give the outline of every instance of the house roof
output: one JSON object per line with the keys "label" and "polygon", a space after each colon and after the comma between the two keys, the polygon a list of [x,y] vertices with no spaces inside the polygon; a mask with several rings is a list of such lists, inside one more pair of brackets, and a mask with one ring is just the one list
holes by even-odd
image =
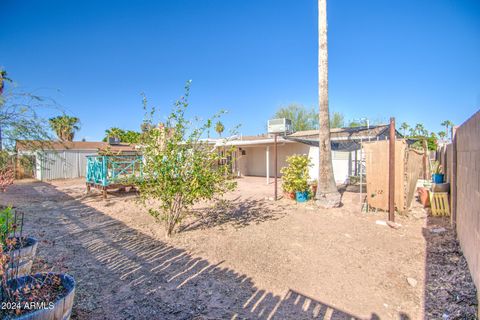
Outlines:
{"label": "house roof", "polygon": [[39,149],[46,150],[96,150],[94,151],[102,150],[108,148],[113,152],[126,152],[137,151],[134,144],[127,144],[123,143],[116,145],[111,145],[106,142],[80,141],[42,141],[22,140],[16,142],[16,151],[30,151]]}

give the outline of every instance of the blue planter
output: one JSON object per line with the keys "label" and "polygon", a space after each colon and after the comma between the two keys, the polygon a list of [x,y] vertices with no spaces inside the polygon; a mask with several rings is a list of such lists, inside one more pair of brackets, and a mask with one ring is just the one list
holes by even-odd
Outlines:
{"label": "blue planter", "polygon": [[432,179],[433,183],[439,184],[444,182],[444,174],[432,174]]}
{"label": "blue planter", "polygon": [[308,191],[304,191],[304,192],[297,191],[296,194],[296,201],[299,202],[306,202],[308,199]]}

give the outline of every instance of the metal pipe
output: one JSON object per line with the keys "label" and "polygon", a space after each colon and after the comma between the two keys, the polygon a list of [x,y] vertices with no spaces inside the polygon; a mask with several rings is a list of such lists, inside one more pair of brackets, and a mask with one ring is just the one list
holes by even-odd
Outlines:
{"label": "metal pipe", "polygon": [[388,217],[389,221],[394,222],[395,218],[395,201],[394,203],[395,197],[395,118],[391,117],[390,119],[389,146],[389,213]]}
{"label": "metal pipe", "polygon": [[278,163],[277,146],[277,135],[275,132],[274,137],[274,190],[275,188],[274,195],[274,199],[276,202],[277,198],[277,167]]}
{"label": "metal pipe", "polygon": [[269,146],[267,146],[266,149],[266,180],[267,186],[270,182],[270,169],[269,171],[270,155],[269,157],[270,151]]}

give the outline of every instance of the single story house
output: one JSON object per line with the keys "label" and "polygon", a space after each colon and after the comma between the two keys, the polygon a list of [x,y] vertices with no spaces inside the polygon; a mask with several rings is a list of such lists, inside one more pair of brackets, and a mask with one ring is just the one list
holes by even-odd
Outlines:
{"label": "single story house", "polygon": [[22,156],[29,156],[33,158],[34,170],[34,177],[38,180],[48,180],[74,178],[85,177],[87,164],[87,156],[93,156],[98,155],[103,152],[126,155],[137,154],[136,146],[122,143],[116,144],[110,144],[106,142],[66,141],[53,141],[49,142],[29,141],[18,141],[16,145],[17,155]]}
{"label": "single story house", "polygon": [[[81,141],[67,142],[58,141],[44,143],[40,145],[38,141],[18,141],[17,146],[17,155],[33,157],[35,166],[34,173],[36,180],[47,180],[86,177],[87,157],[107,152],[115,154],[132,155],[138,154],[138,148],[134,145],[120,143],[112,144],[105,142],[85,142]],[[224,147],[234,147],[235,151],[232,158],[228,159],[232,172],[237,176],[253,176],[266,177],[267,183],[274,175],[274,136],[266,134],[255,136],[242,136],[226,139],[207,139],[206,142],[220,150]],[[381,140],[388,139],[389,133],[389,125],[378,125],[378,126],[347,128],[337,128],[331,129],[332,158],[335,180],[338,184],[348,182],[349,177],[358,175],[361,162],[361,143],[365,141]],[[312,165],[309,171],[311,180],[316,180],[318,176],[319,149],[318,144],[318,130],[296,132],[291,134],[277,137],[277,145],[278,159],[277,176],[281,177],[281,168],[287,165],[286,158],[294,154],[304,154],[310,157]],[[397,137],[403,137],[397,130]]]}
{"label": "single story house", "polygon": [[[332,160],[334,174],[336,183],[346,183],[350,176],[359,175],[361,142],[365,141],[382,140],[389,138],[389,125],[380,125],[376,126],[348,128],[331,128]],[[232,168],[233,173],[238,176],[253,176],[266,177],[268,182],[274,175],[274,136],[266,134],[255,136],[243,136],[232,139],[217,141],[217,146],[234,146],[236,150],[233,155]],[[292,134],[277,137],[277,152],[278,156],[277,177],[281,176],[281,168],[287,165],[286,158],[294,154],[304,154],[310,157],[312,165],[309,171],[311,180],[316,180],[318,176],[319,151],[318,144],[318,130],[311,130],[307,131],[299,131]],[[397,131],[397,138],[402,135]]]}

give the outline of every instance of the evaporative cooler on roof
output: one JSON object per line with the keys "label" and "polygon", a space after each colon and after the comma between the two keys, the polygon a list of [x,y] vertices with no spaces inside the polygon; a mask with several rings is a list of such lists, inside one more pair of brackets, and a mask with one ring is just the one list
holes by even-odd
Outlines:
{"label": "evaporative cooler on roof", "polygon": [[268,133],[273,134],[288,134],[292,132],[292,123],[290,119],[282,118],[278,119],[274,119],[268,120]]}

